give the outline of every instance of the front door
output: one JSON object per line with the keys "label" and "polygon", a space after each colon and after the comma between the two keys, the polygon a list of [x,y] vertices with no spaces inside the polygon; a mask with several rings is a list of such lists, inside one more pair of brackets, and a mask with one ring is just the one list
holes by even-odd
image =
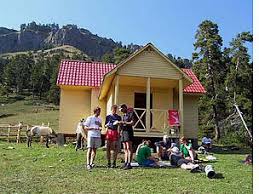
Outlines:
{"label": "front door", "polygon": [[[135,93],[134,96],[134,108],[145,109],[146,109],[146,93]],[[142,122],[144,124],[144,126],[141,124],[141,122],[138,122],[136,126],[135,127],[135,128],[140,129],[144,129],[144,127],[145,126],[146,128],[146,114],[145,112],[141,119]],[[137,115],[134,115],[134,116],[137,122],[139,116],[141,116],[144,111],[145,110],[136,110],[137,114],[138,114],[138,118],[137,116]],[[150,107],[152,110],[152,102],[153,102],[152,98],[152,94],[150,94]],[[150,117],[151,122],[152,124],[152,113]]]}

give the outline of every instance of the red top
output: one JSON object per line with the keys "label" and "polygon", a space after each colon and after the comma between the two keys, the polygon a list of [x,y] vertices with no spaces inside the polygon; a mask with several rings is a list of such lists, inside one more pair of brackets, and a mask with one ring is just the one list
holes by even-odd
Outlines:
{"label": "red top", "polygon": [[[99,62],[90,62],[75,60],[62,60],[61,63],[59,70],[57,81],[57,85],[81,86],[100,87],[102,83],[104,75],[116,67],[116,65],[115,64]],[[193,81],[193,83],[185,88],[184,87],[184,92],[187,93],[204,93],[206,92],[204,88],[199,81],[191,69],[182,69]]]}

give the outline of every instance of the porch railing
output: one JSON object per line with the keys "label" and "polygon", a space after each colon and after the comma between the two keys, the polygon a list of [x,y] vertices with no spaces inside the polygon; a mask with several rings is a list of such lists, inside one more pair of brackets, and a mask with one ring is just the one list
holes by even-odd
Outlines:
{"label": "porch railing", "polygon": [[150,131],[163,132],[167,129],[168,129],[169,125],[168,124],[168,110],[160,109],[152,109],[150,110],[152,119],[151,126],[151,127]]}
{"label": "porch railing", "polygon": [[135,114],[135,123],[133,127],[134,130],[137,131],[146,131],[145,118],[146,109],[140,108],[134,108],[133,110]]}
{"label": "porch railing", "polygon": [[168,110],[162,109],[150,109],[150,113],[151,115],[150,117],[151,121],[151,125],[150,129],[147,129],[146,126],[146,114],[147,110],[143,108],[134,108],[133,110],[135,114],[135,123],[133,127],[134,130],[137,131],[142,131],[159,132],[163,133],[169,127],[168,122]]}

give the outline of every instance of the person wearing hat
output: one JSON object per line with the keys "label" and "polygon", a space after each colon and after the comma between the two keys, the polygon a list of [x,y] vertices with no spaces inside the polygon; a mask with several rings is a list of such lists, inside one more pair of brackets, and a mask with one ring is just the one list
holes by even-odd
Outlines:
{"label": "person wearing hat", "polygon": [[132,169],[131,164],[133,156],[132,142],[133,142],[134,135],[133,131],[133,127],[132,127],[134,122],[133,113],[132,111],[128,111],[127,105],[126,104],[122,104],[120,107],[120,111],[123,113],[122,120],[120,123],[121,129],[121,137],[120,139],[123,145],[123,147],[125,155],[125,162],[122,168],[125,169]]}

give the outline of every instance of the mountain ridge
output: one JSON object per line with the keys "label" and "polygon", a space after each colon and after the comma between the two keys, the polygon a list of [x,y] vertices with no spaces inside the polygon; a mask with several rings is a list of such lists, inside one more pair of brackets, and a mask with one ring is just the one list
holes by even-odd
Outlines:
{"label": "mountain ridge", "polygon": [[[15,30],[3,27],[0,27],[0,54],[27,51],[34,51],[43,49],[43,50],[61,46],[65,45],[69,45],[74,47],[80,50],[86,54],[90,57],[95,60],[100,60],[104,54],[108,53],[112,53],[114,48],[123,46],[121,42],[116,42],[110,38],[101,37],[96,34],[94,34],[88,30],[83,28],[79,28],[75,25],[71,24],[65,25],[60,28],[58,24],[37,24],[34,22],[26,24],[20,24],[20,30]],[[126,47],[133,51],[134,51],[140,48],[140,46],[135,44],[131,44]]]}

